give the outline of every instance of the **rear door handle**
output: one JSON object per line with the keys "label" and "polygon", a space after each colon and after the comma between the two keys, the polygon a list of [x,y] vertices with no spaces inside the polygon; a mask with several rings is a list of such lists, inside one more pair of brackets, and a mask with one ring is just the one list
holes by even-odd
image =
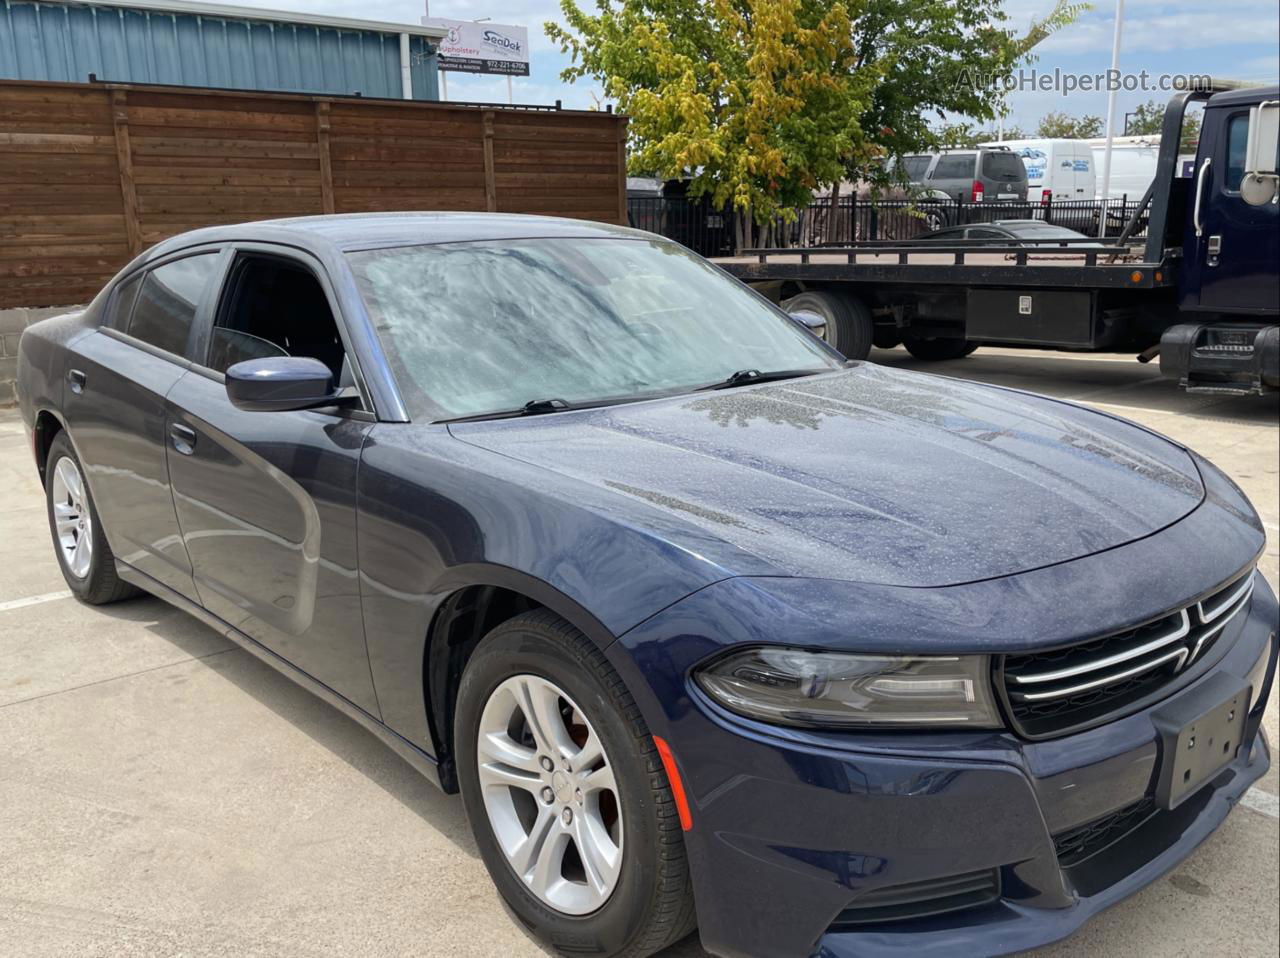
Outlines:
{"label": "rear door handle", "polygon": [[81,394],[85,388],[86,382],[86,376],[83,371],[76,369],[70,369],[67,374],[67,379],[73,392],[77,394]]}
{"label": "rear door handle", "polygon": [[189,427],[176,423],[171,423],[169,427],[169,434],[175,450],[184,455],[193,455],[197,438],[197,433]]}

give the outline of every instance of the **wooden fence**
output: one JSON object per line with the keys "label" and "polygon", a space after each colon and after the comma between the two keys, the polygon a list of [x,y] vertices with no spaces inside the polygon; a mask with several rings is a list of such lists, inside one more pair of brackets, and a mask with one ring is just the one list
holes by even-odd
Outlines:
{"label": "wooden fence", "polygon": [[138,251],[168,236],[202,226],[292,215],[393,210],[475,210],[548,214],[626,223],[625,118],[605,113],[275,94],[116,84],[66,84],[0,80],[0,307],[60,305],[86,301]]}

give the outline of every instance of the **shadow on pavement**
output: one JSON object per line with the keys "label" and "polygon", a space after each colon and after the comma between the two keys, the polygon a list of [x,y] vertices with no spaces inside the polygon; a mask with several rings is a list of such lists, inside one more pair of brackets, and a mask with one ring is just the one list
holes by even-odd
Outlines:
{"label": "shadow on pavement", "polygon": [[[225,640],[198,620],[151,596],[95,608],[95,612],[120,620],[139,623],[251,697],[378,786],[474,860],[480,858],[459,796],[444,794],[383,743],[351,719],[295,683],[230,640]],[[696,932],[661,953],[662,958],[707,958]],[[555,954],[536,940],[503,901],[504,910],[512,922],[534,945],[548,954]]]}
{"label": "shadow on pavement", "polygon": [[[461,803],[456,796],[446,795],[363,727],[245,650],[180,610],[173,609],[158,599],[148,597],[95,608],[96,612],[113,618],[137,622],[239,688],[381,788],[386,793],[416,814],[470,857],[479,858]],[[210,647],[214,641],[225,644],[225,648]]]}

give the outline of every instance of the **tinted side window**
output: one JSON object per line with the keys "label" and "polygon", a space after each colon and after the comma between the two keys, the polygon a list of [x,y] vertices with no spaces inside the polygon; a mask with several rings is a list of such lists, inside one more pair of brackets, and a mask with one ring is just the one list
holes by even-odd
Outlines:
{"label": "tinted side window", "polygon": [[129,334],[154,346],[179,355],[183,354],[199,302],[216,266],[217,254],[210,253],[195,255],[166,264],[147,272],[128,327]]}
{"label": "tinted side window", "polygon": [[907,180],[911,182],[918,182],[922,180],[931,160],[931,155],[909,156],[903,158],[902,164]]}
{"label": "tinted side window", "polygon": [[1011,153],[1005,152],[991,152],[983,155],[983,175],[991,178],[1011,180],[1017,180],[1023,178],[1025,169],[1020,158]]}
{"label": "tinted side window", "polygon": [[932,179],[972,179],[974,175],[976,155],[972,154],[960,154],[940,157],[932,175]]}
{"label": "tinted side window", "polygon": [[274,356],[310,357],[318,359],[330,368],[337,383],[343,380],[345,353],[337,325],[322,286],[308,270],[287,260],[269,256],[243,255],[234,266],[212,332],[207,366],[221,373],[239,361]]}
{"label": "tinted side window", "polygon": [[116,330],[124,331],[127,327],[130,315],[138,295],[141,283],[139,275],[135,275],[122,283],[117,287],[110,301],[105,318],[105,325]]}
{"label": "tinted side window", "polygon": [[1239,191],[1245,170],[1249,120],[1247,113],[1231,117],[1227,127],[1227,161],[1225,183],[1225,188],[1230,191]]}

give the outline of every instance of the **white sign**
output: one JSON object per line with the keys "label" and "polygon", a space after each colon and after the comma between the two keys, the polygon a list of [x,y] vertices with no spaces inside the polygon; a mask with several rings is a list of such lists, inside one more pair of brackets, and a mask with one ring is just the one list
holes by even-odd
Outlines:
{"label": "white sign", "polygon": [[423,25],[440,27],[449,31],[448,36],[438,41],[439,71],[516,76],[529,76],[528,32],[527,27],[427,17],[422,17]]}

